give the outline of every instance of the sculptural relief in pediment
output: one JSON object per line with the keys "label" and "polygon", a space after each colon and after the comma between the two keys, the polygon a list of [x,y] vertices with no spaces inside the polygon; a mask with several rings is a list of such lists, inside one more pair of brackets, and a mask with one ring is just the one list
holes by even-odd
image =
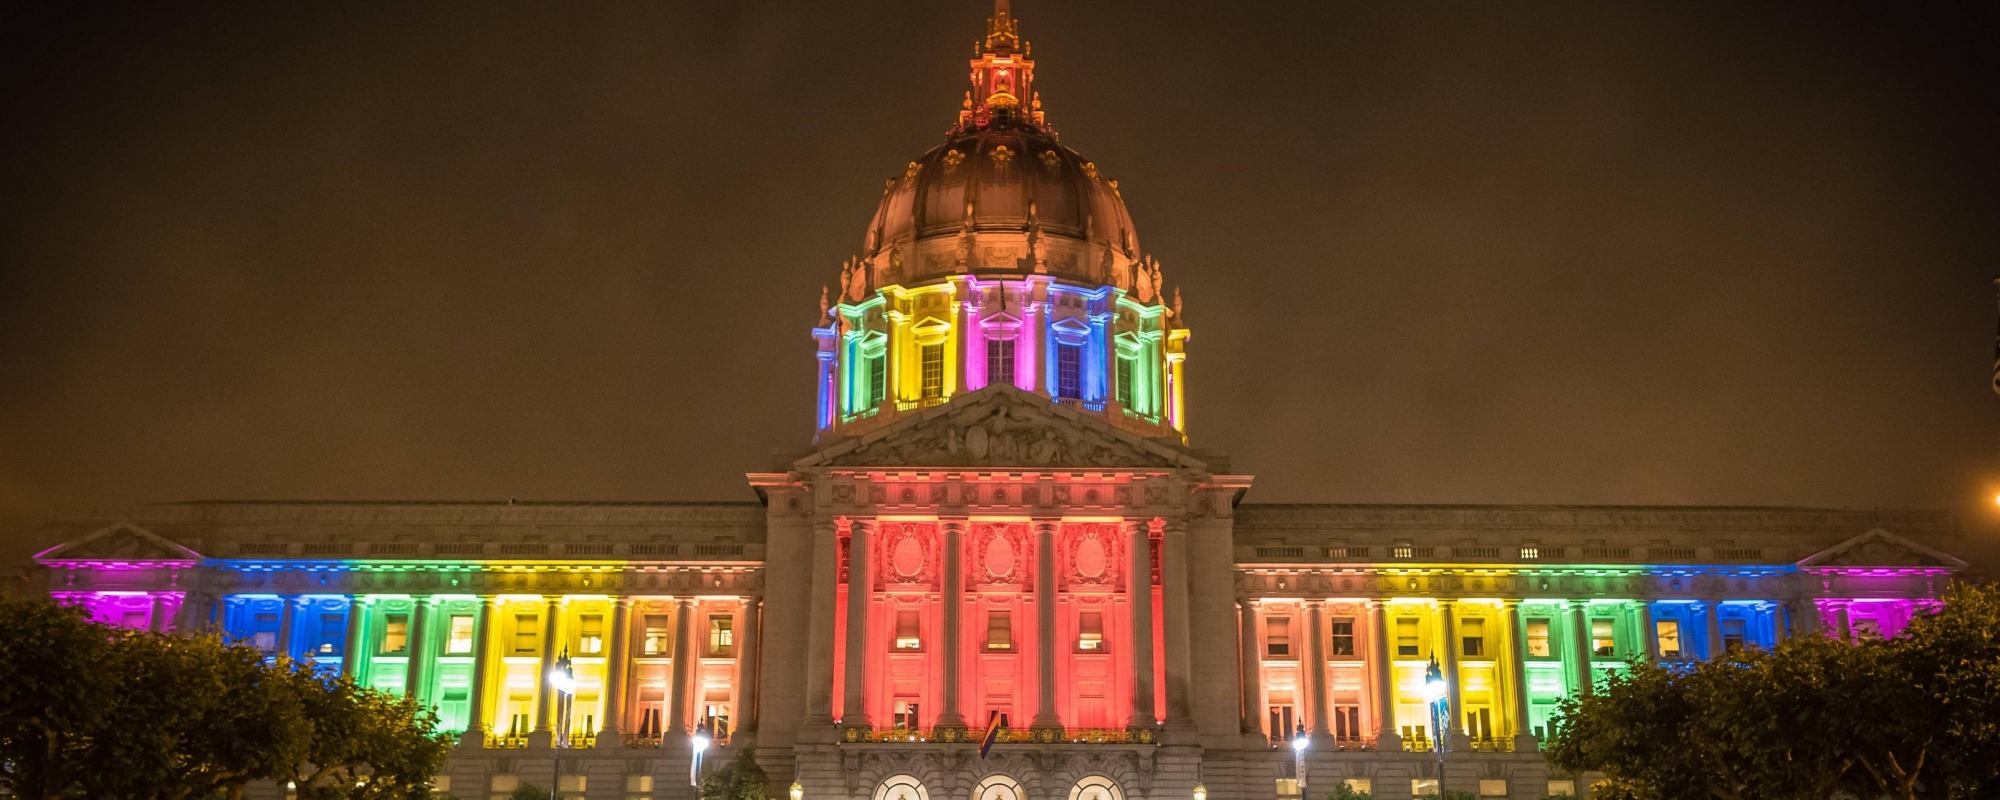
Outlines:
{"label": "sculptural relief in pediment", "polygon": [[895,426],[847,451],[825,453],[825,463],[835,466],[938,466],[1084,467],[1093,468],[1144,467],[1164,468],[1182,466],[1171,454],[1082,416],[1055,414],[1045,401],[1026,402],[1006,393],[987,401],[949,409],[944,413],[911,421],[915,424]]}
{"label": "sculptural relief in pediment", "polygon": [[45,563],[87,561],[159,562],[183,562],[200,560],[201,556],[193,551],[128,522],[121,522],[74,541],[52,548],[37,555],[36,560]]}

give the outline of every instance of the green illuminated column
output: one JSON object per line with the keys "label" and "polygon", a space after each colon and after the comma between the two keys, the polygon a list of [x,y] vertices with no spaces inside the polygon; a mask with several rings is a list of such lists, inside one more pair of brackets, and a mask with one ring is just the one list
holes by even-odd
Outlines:
{"label": "green illuminated column", "polygon": [[364,656],[366,622],[371,601],[367,598],[359,596],[352,596],[349,602],[346,635],[341,668],[341,675],[361,680],[361,667],[366,663]]}
{"label": "green illuminated column", "polygon": [[1513,706],[1511,719],[1514,723],[1515,752],[1534,752],[1538,746],[1532,731],[1531,709],[1527,693],[1525,619],[1519,602],[1509,601],[1504,604],[1504,617],[1510,628],[1511,645],[1506,662],[1506,676]]}
{"label": "green illuminated column", "polygon": [[1591,665],[1591,654],[1589,624],[1586,615],[1586,601],[1572,600],[1566,603],[1571,616],[1571,641],[1575,672],[1575,680],[1572,687],[1577,694],[1586,696],[1592,693],[1593,675]]}
{"label": "green illuminated column", "polygon": [[405,687],[405,694],[420,701],[425,699],[422,681],[425,671],[426,662],[431,656],[428,640],[428,623],[434,604],[430,596],[413,597],[410,633],[406,650],[408,655]]}
{"label": "green illuminated column", "polygon": [[1636,621],[1647,665],[1657,663],[1660,657],[1657,630],[1650,611],[1650,604],[1644,601],[1636,601],[1634,607]]}

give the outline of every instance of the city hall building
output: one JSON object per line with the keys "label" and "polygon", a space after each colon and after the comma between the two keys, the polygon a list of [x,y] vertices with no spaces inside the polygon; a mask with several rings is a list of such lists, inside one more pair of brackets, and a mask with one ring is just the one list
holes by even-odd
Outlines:
{"label": "city hall building", "polygon": [[[755,499],[737,503],[198,502],[58,515],[48,525],[64,543],[39,555],[55,596],[86,605],[101,621],[157,629],[203,629],[430,703],[460,742],[437,788],[463,800],[501,798],[528,784],[591,800],[689,800],[697,731],[713,737],[705,768],[750,751],[780,794],[810,800],[1225,800],[1326,795],[1341,783],[1393,800],[1445,790],[1524,800],[1587,789],[1588,777],[1552,773],[1537,751],[1559,699],[1636,663],[1688,661],[1798,635],[1892,636],[1965,565],[1945,552],[1957,531],[1949,514],[1750,507],[1473,506],[1256,504],[1246,467],[1188,444],[1189,325],[1158,261],[1142,249],[1116,180],[1054,136],[1035,89],[1035,64],[1003,0],[971,65],[971,88],[945,141],[892,172],[857,256],[844,263],[812,326],[815,439],[802,456],[746,478]],[[575,679],[550,681],[565,656]]]}

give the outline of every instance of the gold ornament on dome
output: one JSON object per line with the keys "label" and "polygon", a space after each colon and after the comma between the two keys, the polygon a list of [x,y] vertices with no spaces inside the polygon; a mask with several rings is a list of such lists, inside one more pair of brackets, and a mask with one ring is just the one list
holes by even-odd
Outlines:
{"label": "gold ornament on dome", "polygon": [[922,166],[919,162],[913,161],[908,163],[902,179],[906,182],[912,181],[920,173]]}
{"label": "gold ornament on dome", "polygon": [[1049,150],[1041,153],[1039,158],[1047,170],[1053,174],[1058,170],[1060,161],[1054,150]]}
{"label": "gold ornament on dome", "polygon": [[950,150],[944,155],[943,160],[946,172],[950,173],[956,170],[956,169],[964,159],[964,154],[956,150]]}
{"label": "gold ornament on dome", "polygon": [[1014,154],[1008,147],[1003,145],[996,147],[987,154],[993,160],[997,166],[1004,167],[1008,166]]}
{"label": "gold ornament on dome", "polygon": [[1093,162],[1086,162],[1083,166],[1083,173],[1094,183],[1101,181],[1101,176],[1098,171]]}

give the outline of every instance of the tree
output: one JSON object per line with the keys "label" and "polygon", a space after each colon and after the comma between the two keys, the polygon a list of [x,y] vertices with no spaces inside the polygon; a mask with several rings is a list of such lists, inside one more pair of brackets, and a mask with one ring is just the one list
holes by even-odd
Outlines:
{"label": "tree", "polygon": [[1371,794],[1357,791],[1345,783],[1341,783],[1336,785],[1328,800],[1373,800]]}
{"label": "tree", "polygon": [[206,800],[237,797],[254,781],[294,780],[308,800],[383,800],[430,797],[429,784],[448,752],[449,740],[435,731],[436,717],[410,699],[360,688],[350,680],[327,678],[309,666],[282,659],[272,662],[255,649],[227,644],[215,636],[136,632],[94,624],[80,611],[43,599],[0,598],[0,790],[22,798],[118,797],[139,800]]}
{"label": "tree", "polygon": [[768,776],[755,761],[753,755],[747,748],[738,752],[730,763],[721,768],[713,770],[702,776],[699,782],[699,800],[770,800]]}
{"label": "tree", "polygon": [[1638,666],[1591,695],[1564,700],[1545,752],[1559,770],[1602,772],[1607,778],[1596,796],[1632,800],[1700,797],[1721,800],[1821,800],[1845,796],[1921,800],[1982,796],[2000,788],[2000,668],[2000,591],[1990,587],[1956,588],[1938,613],[1920,615],[1898,638],[1847,643],[1816,636],[1793,637],[1772,650],[1735,651],[1690,667]]}

